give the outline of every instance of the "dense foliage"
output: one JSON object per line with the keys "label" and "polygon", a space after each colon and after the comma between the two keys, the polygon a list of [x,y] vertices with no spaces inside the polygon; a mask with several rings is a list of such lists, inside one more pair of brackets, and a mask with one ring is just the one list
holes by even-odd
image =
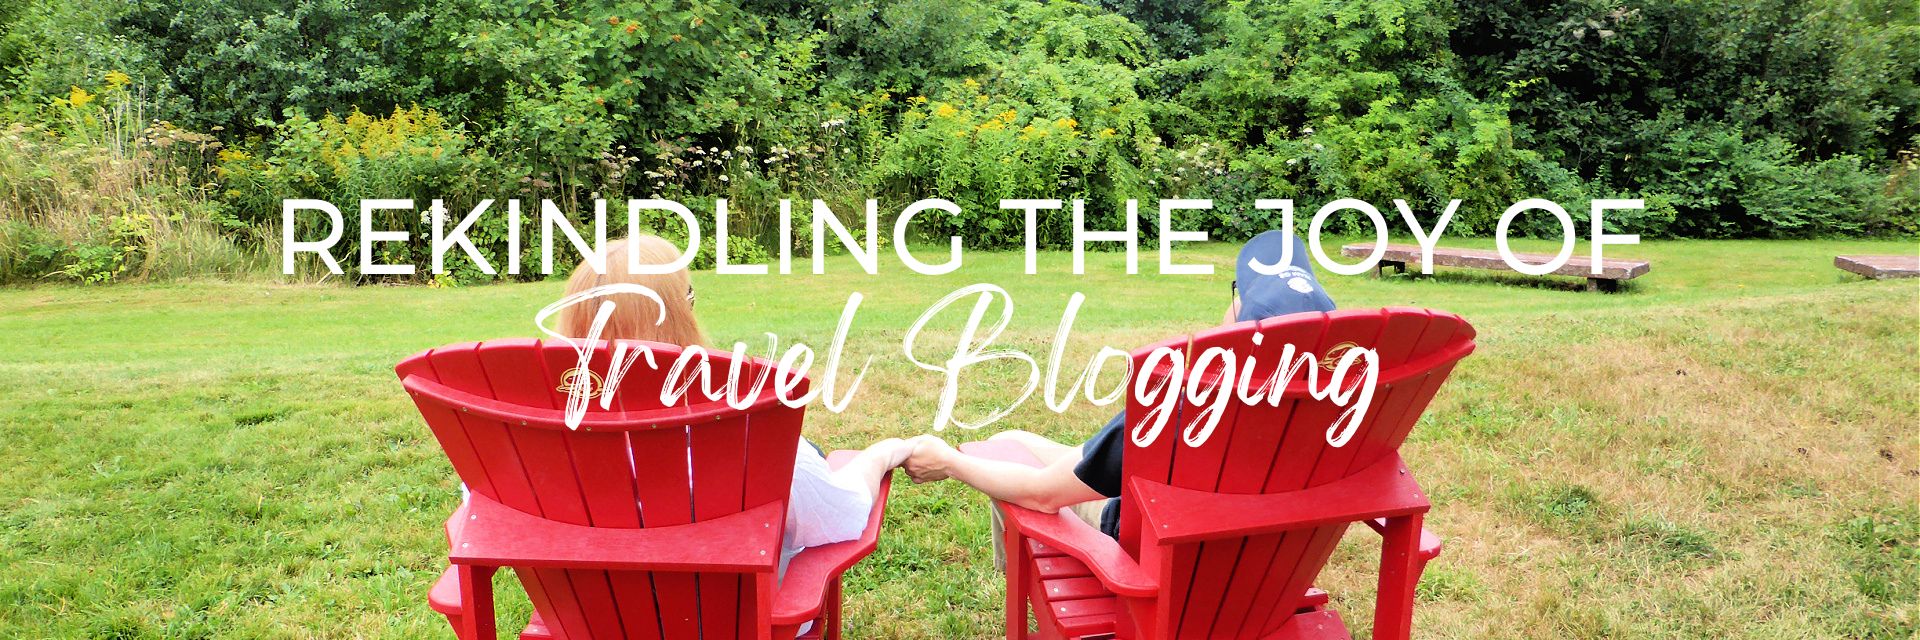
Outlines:
{"label": "dense foliage", "polygon": [[[772,239],[777,199],[826,199],[842,216],[858,214],[863,196],[881,197],[883,213],[922,196],[953,198],[964,213],[921,217],[920,231],[933,236],[964,230],[976,247],[1016,247],[1018,218],[996,207],[1002,197],[1084,198],[1091,227],[1119,228],[1129,198],[1213,197],[1216,210],[1188,213],[1181,225],[1233,239],[1281,224],[1252,200],[1291,196],[1307,211],[1340,196],[1367,199],[1388,210],[1396,197],[1430,218],[1451,198],[1465,200],[1449,233],[1491,233],[1502,207],[1524,197],[1551,197],[1580,212],[1589,197],[1645,197],[1648,210],[1613,221],[1624,231],[1686,238],[1920,233],[1920,7],[1900,0],[1548,0],[1305,0],[1213,3],[1124,0],[834,0],[829,2],[562,0],[84,0],[70,2],[0,1],[0,117],[9,122],[0,167],[0,280],[56,275],[95,280],[160,273],[146,262],[180,236],[235,261],[276,247],[280,198],[442,197],[456,213],[484,198],[556,198],[578,215],[594,197],[669,197],[710,208],[713,197],[729,198],[739,250],[757,256]],[[391,220],[419,240],[387,247],[391,258],[426,263],[424,221]],[[1068,212],[1041,216],[1040,242],[1057,247],[1071,233]],[[498,223],[475,234],[491,259],[506,250]],[[194,158],[155,144],[169,135],[192,141]],[[154,234],[155,220],[195,233]]]}

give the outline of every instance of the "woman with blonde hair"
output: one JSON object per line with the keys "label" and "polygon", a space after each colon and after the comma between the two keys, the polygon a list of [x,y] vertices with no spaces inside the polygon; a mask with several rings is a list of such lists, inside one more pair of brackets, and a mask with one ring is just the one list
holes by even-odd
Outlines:
{"label": "woman with blonde hair", "polygon": [[[691,276],[685,268],[662,274],[634,273],[628,260],[644,265],[668,265],[680,260],[679,249],[657,236],[641,235],[608,244],[597,257],[604,262],[604,273],[595,272],[591,262],[581,264],[569,279],[564,297],[570,298],[601,286],[620,283],[645,286],[660,296],[659,304],[639,294],[623,293],[597,298],[615,303],[599,338],[655,341],[685,347],[707,343],[693,310],[696,299]],[[874,443],[837,470],[829,468],[820,450],[804,439],[796,450],[780,567],[782,575],[789,560],[802,549],[861,537],[882,478],[906,459],[913,449],[912,442],[891,438]],[[585,338],[590,332],[601,303],[575,303],[560,311],[557,332],[571,338]]]}
{"label": "woman with blonde hair", "polygon": [[[583,261],[568,280],[564,297],[571,297],[604,285],[621,283],[645,286],[658,294],[664,307],[665,320],[655,324],[661,313],[654,302],[638,294],[627,293],[604,296],[596,299],[615,303],[615,308],[601,332],[602,339],[626,339],[655,341],[679,346],[704,345],[707,341],[693,312],[695,297],[690,274],[685,268],[662,274],[632,273],[631,264],[650,265],[672,264],[680,259],[679,249],[658,236],[639,235],[610,243],[603,247],[597,259],[603,261],[604,273],[596,272],[591,261]],[[557,332],[572,338],[585,338],[589,332],[600,304],[583,302],[566,307],[559,312]]]}

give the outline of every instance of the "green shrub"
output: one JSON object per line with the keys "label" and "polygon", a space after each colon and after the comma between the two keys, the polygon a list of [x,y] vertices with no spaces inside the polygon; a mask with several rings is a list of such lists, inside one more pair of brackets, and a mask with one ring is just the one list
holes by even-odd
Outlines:
{"label": "green shrub", "polygon": [[[891,192],[951,199],[963,209],[959,216],[936,215],[919,218],[923,230],[934,237],[961,234],[976,248],[1007,248],[1021,244],[1023,229],[1018,213],[1000,210],[1002,198],[1084,198],[1089,229],[1122,229],[1125,194],[1136,193],[1142,177],[1131,155],[1136,145],[1097,114],[1088,116],[1089,126],[1069,115],[1054,117],[1033,105],[1012,98],[981,93],[977,82],[968,81],[944,95],[953,101],[916,98],[917,107],[907,112],[896,136],[877,161],[869,177],[870,183]],[[1071,206],[1037,215],[1036,237],[1043,246],[1060,246],[1069,241],[1071,230]]]}
{"label": "green shrub", "polygon": [[237,131],[262,132],[288,108],[313,113],[347,110],[357,106],[380,112],[433,94],[435,75],[424,73],[419,54],[441,46],[429,29],[429,11],[415,3],[396,0],[316,0],[291,4],[256,0],[136,0],[112,17],[113,32],[126,34],[152,53],[156,67],[164,70],[163,93],[171,98],[162,110],[188,126],[207,128],[218,125]]}
{"label": "green shrub", "polygon": [[1910,71],[1920,65],[1920,7],[1900,0],[1728,1],[1701,2],[1582,0],[1544,2],[1498,1],[1457,4],[1460,19],[1450,41],[1461,57],[1465,83],[1484,94],[1509,94],[1519,142],[1613,191],[1664,197],[1675,211],[1670,225],[1651,220],[1641,233],[1690,236],[1796,236],[1894,232],[1912,228],[1913,215],[1899,216],[1873,189],[1920,124],[1920,78]]}
{"label": "green shrub", "polygon": [[0,282],[63,279],[94,283],[130,278],[166,278],[237,274],[236,263],[247,263],[247,251],[226,233],[232,222],[205,192],[210,162],[222,146],[212,135],[190,131],[162,121],[141,127],[147,121],[124,73],[110,72],[87,88],[76,86],[43,102],[37,115],[45,124],[11,124],[0,135]]}
{"label": "green shrub", "polygon": [[103,74],[115,70],[128,74],[136,85],[156,93],[164,78],[150,51],[137,41],[112,28],[112,22],[129,11],[129,5],[119,0],[74,0],[63,2],[0,2],[0,118],[30,120],[39,112],[50,96],[67,94],[71,87],[96,85]]}
{"label": "green shrub", "polygon": [[1910,149],[1901,152],[1900,158],[1889,175],[1884,189],[1886,208],[1880,218],[1870,222],[1870,231],[1913,235],[1920,234],[1920,136],[1916,136]]}
{"label": "green shrub", "polygon": [[[388,116],[372,116],[356,110],[343,118],[330,114],[316,120],[295,112],[274,127],[272,136],[256,154],[236,149],[221,152],[218,170],[224,197],[240,220],[280,238],[283,199],[308,198],[326,200],[340,208],[345,226],[357,230],[359,199],[412,199],[415,211],[377,211],[373,228],[409,232],[408,243],[377,243],[374,258],[379,263],[414,263],[421,278],[431,269],[432,224],[427,212],[433,199],[443,199],[451,226],[485,198],[498,198],[497,208],[505,208],[501,185],[511,184],[497,161],[474,148],[462,130],[432,111],[416,106],[396,109]],[[505,269],[508,231],[506,215],[487,215],[467,234],[497,271]],[[327,218],[320,212],[302,211],[294,221],[297,238],[325,235]],[[463,257],[451,260],[457,281],[485,277]],[[538,224],[538,204],[522,208],[523,239]],[[534,196],[553,188],[546,180],[524,179],[521,192]],[[358,256],[358,246],[344,242],[334,249],[336,256]],[[357,260],[342,260],[342,268],[357,278]],[[538,255],[538,243],[522,243],[523,256]],[[346,231],[346,240],[358,239],[358,231]],[[316,261],[301,268],[323,269]]]}
{"label": "green shrub", "polygon": [[1732,129],[1662,118],[1648,126],[1645,135],[1664,141],[1648,150],[1629,178],[1642,186],[1643,191],[1668,197],[1683,213],[1667,228],[1647,229],[1654,234],[1702,237],[1763,236],[1802,236],[1885,231],[1890,203],[1883,191],[1889,180],[1852,155],[1841,155],[1813,162],[1800,161],[1797,147],[1778,137],[1751,139]]}
{"label": "green shrub", "polygon": [[[456,216],[483,198],[554,199],[578,221],[595,198],[664,197],[690,203],[729,198],[735,250],[752,257],[775,247],[779,199],[794,199],[800,254],[807,253],[809,200],[824,197],[843,215],[878,197],[884,211],[933,195],[958,201],[962,217],[923,216],[915,231],[935,239],[961,232],[976,249],[1018,247],[1022,221],[997,207],[1001,198],[1084,198],[1090,228],[1119,229],[1127,199],[1142,200],[1141,232],[1152,236],[1156,199],[1212,198],[1214,210],[1180,212],[1174,224],[1230,241],[1280,226],[1277,214],[1253,209],[1255,198],[1294,198],[1297,226],[1332,198],[1363,198],[1395,217],[1390,201],[1405,198],[1428,225],[1450,199],[1463,201],[1448,234],[1490,234],[1504,207],[1523,198],[1549,197],[1578,215],[1589,198],[1644,198],[1647,209],[1612,213],[1612,230],[1651,238],[1920,234],[1920,75],[1920,8],[1903,1],[1313,0],[1157,3],[1128,0],[889,0],[649,2],[634,0],[317,0],[292,4],[257,0],[81,0],[64,3],[0,3],[0,125],[19,141],[0,153],[0,279],[174,277],[267,268],[276,243],[280,200],[311,196],[350,208],[360,198],[444,198]],[[429,265],[427,222],[390,212],[380,226],[409,231],[415,242],[381,245],[382,260]],[[504,216],[491,216],[473,235],[492,262],[504,263]],[[1069,209],[1040,217],[1038,244],[1064,247],[1070,232]],[[1550,217],[1525,216],[1520,234],[1559,234]],[[444,283],[488,280],[462,258]],[[1333,219],[1332,232],[1370,232],[1356,215]],[[210,176],[222,137],[235,144]]]}

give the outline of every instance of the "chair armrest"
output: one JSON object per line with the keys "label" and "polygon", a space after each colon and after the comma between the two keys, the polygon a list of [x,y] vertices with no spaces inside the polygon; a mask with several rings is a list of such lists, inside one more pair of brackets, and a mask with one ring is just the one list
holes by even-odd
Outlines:
{"label": "chair armrest", "polygon": [[[818,618],[831,585],[836,582],[843,572],[875,550],[889,494],[892,474],[890,470],[882,479],[863,533],[858,539],[804,549],[790,561],[776,593],[772,607],[772,624],[777,625],[796,625]],[[838,469],[859,452],[852,451],[835,451],[827,456],[829,468]]]}
{"label": "chair armrest", "polygon": [[[1089,525],[1078,517],[1065,511],[1047,514],[1002,501],[994,501],[1004,516],[1008,528],[1056,548],[1085,564],[1107,589],[1118,595],[1137,597],[1153,597],[1159,593],[1159,585],[1156,577],[1146,570],[1113,539]],[[990,440],[963,444],[959,449],[968,455],[1037,467],[1042,465],[1025,447],[1015,442]]]}
{"label": "chair armrest", "polygon": [[1155,597],[1159,592],[1158,580],[1120,547],[1118,541],[1094,528],[1070,512],[1042,513],[1008,503],[996,501],[1009,528],[1057,549],[1085,564],[1107,589],[1117,595],[1135,597]]}
{"label": "chair armrest", "polygon": [[1129,479],[1130,500],[1136,500],[1145,525],[1151,528],[1152,536],[1163,542],[1185,543],[1225,537],[1246,536],[1385,517],[1427,512],[1430,504],[1396,453],[1346,478],[1313,488],[1273,494],[1219,494],[1175,487],[1137,477]]}
{"label": "chair armrest", "polygon": [[464,499],[459,506],[450,514],[444,524],[445,537],[450,548],[456,539],[468,520],[469,506]]}
{"label": "chair armrest", "polygon": [[[1437,535],[1423,527],[1421,531],[1421,537],[1417,552],[1418,558],[1423,562],[1429,561],[1438,556],[1442,550],[1442,541]],[[1387,520],[1383,518],[1367,519],[1366,524],[1377,533],[1385,535],[1387,528]]]}
{"label": "chair armrest", "polygon": [[777,501],[704,522],[653,528],[610,528],[575,525],[547,520],[510,508],[476,492],[469,497],[467,521],[455,533],[449,558],[455,565],[702,572],[772,572],[777,568],[780,528],[770,526],[783,518],[784,501]]}

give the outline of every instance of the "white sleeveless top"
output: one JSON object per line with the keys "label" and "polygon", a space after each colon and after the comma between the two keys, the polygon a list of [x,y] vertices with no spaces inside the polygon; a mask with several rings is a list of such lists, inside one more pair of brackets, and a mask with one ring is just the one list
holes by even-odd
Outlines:
{"label": "white sleeveless top", "polygon": [[803,549],[857,539],[863,534],[874,500],[868,493],[864,482],[857,478],[835,475],[819,452],[803,439],[797,448],[783,537],[779,570],[782,577],[790,560]]}

